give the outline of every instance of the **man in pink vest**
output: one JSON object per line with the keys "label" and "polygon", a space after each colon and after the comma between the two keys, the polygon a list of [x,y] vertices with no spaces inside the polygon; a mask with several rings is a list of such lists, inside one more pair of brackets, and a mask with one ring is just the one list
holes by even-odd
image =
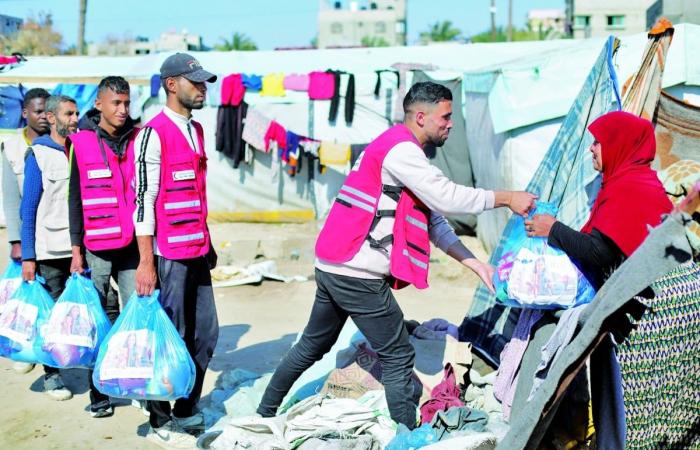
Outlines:
{"label": "man in pink vest", "polygon": [[405,122],[389,129],[372,142],[359,157],[338,194],[316,244],[316,296],[309,321],[298,343],[290,350],[276,370],[257,410],[264,417],[274,416],[283,399],[297,378],[332,347],[347,319],[351,317],[378,355],[382,366],[382,381],[392,419],[412,429],[416,423],[416,397],[411,380],[414,360],[414,350],[410,343],[402,312],[390,289],[412,284],[420,289],[427,287],[430,242],[475,272],[492,291],[493,267],[477,260],[458,238],[443,216],[453,214],[475,214],[491,208],[507,206],[516,214],[526,214],[533,205],[535,196],[524,192],[497,192],[453,184],[437,167],[431,165],[423,150],[426,145],[443,146],[451,129],[452,97],[450,90],[431,81],[414,84],[404,99]]}
{"label": "man in pink vest", "polygon": [[[91,277],[99,294],[102,305],[112,324],[119,315],[119,296],[126,302],[135,289],[135,273],[139,258],[138,248],[134,237],[133,214],[135,208],[133,184],[134,160],[134,143],[137,131],[129,115],[130,97],[130,86],[124,78],[110,75],[99,82],[95,108],[87,112],[79,124],[83,130],[68,137],[71,165],[68,196],[69,208],[69,223],[72,252],[71,272],[84,272],[85,261],[91,270]],[[97,390],[93,384],[90,372],[90,412],[93,418],[106,417],[113,415],[113,408],[108,397]],[[117,283],[120,296],[111,285],[111,278]]]}
{"label": "man in pink vest", "polygon": [[147,438],[157,444],[171,448],[194,448],[195,438],[190,434],[204,430],[204,416],[195,409],[201,394],[204,376],[218,339],[218,323],[209,269],[215,265],[216,256],[211,246],[207,225],[206,158],[202,126],[192,119],[192,110],[203,108],[207,88],[205,82],[215,82],[216,76],[204,70],[196,59],[186,54],[178,53],[166,58],[160,69],[161,83],[167,95],[166,105],[162,112],[149,121],[139,134],[136,141],[136,210],[134,216],[135,229],[140,253],[140,261],[136,274],[136,290],[139,295],[150,295],[158,282],[161,290],[160,302],[187,345],[196,367],[196,378],[194,387],[188,398],[178,399],[172,409],[169,402],[155,401],[149,403],[151,430]]}

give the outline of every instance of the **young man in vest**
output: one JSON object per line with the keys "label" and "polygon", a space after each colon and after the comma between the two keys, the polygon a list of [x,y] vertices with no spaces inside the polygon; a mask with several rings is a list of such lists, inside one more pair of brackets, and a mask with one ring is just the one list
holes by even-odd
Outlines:
{"label": "young man in vest", "polygon": [[477,260],[457,237],[442,215],[476,213],[499,206],[509,206],[515,213],[524,214],[533,206],[534,196],[523,192],[495,192],[453,184],[438,168],[431,165],[423,150],[426,145],[443,146],[451,127],[452,97],[449,89],[434,83],[426,82],[413,85],[404,100],[405,121],[386,131],[371,143],[359,157],[336,198],[316,244],[316,296],[309,321],[299,341],[287,354],[275,372],[256,411],[264,417],[272,417],[296,379],[331,349],[347,319],[351,317],[378,355],[382,366],[382,381],[392,419],[413,429],[416,421],[416,406],[411,378],[414,360],[414,350],[410,343],[402,312],[390,289],[412,284],[420,289],[427,287],[430,242],[475,272],[492,291],[493,267]]}
{"label": "young man in vest", "polygon": [[[24,170],[23,195],[20,208],[21,228],[22,276],[24,280],[33,281],[36,275],[41,275],[46,281],[45,287],[54,300],[58,299],[70,274],[71,254],[70,236],[68,222],[68,205],[67,198],[69,175],[69,165],[65,150],[66,137],[77,130],[78,112],[75,100],[66,96],[50,96],[46,102],[47,119],[50,126],[50,134],[37,137],[28,150]],[[44,382],[44,391],[54,400],[66,400],[72,398],[72,393],[65,386],[57,369],[44,366],[45,373]]]}
{"label": "young man in vest", "polygon": [[[91,277],[99,294],[102,305],[110,321],[114,323],[119,314],[119,296],[126,302],[135,289],[135,274],[139,259],[138,248],[134,237],[133,214],[135,207],[135,193],[133,187],[134,159],[134,143],[137,132],[129,115],[130,89],[128,82],[123,77],[109,76],[100,81],[94,109],[85,114],[81,124],[85,129],[69,137],[69,143],[71,171],[68,195],[69,209],[69,222],[72,251],[71,272],[84,272],[85,261],[91,270]],[[113,408],[108,397],[97,390],[93,384],[90,371],[90,412],[93,418],[106,417],[113,415]],[[119,289],[118,296],[109,279],[114,279]]]}
{"label": "young man in vest", "polygon": [[192,434],[204,430],[204,416],[194,408],[201,395],[204,376],[218,339],[218,322],[211,283],[210,269],[215,263],[215,254],[211,246],[207,225],[206,160],[202,126],[191,118],[192,110],[203,108],[206,91],[205,82],[215,82],[216,76],[204,70],[196,59],[186,54],[178,53],[167,58],[160,68],[162,86],[167,94],[166,105],[162,112],[148,122],[136,138],[136,208],[134,219],[140,259],[136,274],[136,290],[139,295],[152,294],[158,280],[161,292],[159,300],[187,345],[196,367],[196,378],[193,390],[188,398],[178,399],[172,409],[170,403],[161,401],[149,402],[151,432],[148,436],[154,443],[171,448],[192,448],[196,442]]}
{"label": "young man in vest", "polygon": [[[25,154],[34,139],[49,132],[49,126],[46,116],[46,100],[50,95],[46,90],[38,88],[27,91],[23,103],[22,117],[27,121],[27,126],[0,144],[0,150],[3,156],[2,180],[3,208],[5,216],[9,243],[11,247],[10,256],[13,260],[21,262],[20,216],[19,212],[22,195]],[[13,369],[18,373],[27,373],[34,368],[34,364],[19,362],[14,362]]]}

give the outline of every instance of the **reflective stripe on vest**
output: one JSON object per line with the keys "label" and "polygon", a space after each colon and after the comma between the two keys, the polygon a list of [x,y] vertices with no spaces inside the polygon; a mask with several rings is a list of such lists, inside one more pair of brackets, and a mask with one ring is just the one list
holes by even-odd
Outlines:
{"label": "reflective stripe on vest", "polygon": [[374,207],[352,197],[350,197],[342,193],[337,194],[337,198],[346,202],[354,206],[356,206],[373,214],[374,212]]}
{"label": "reflective stripe on vest", "polygon": [[197,233],[184,235],[174,236],[168,236],[167,240],[169,244],[170,243],[176,243],[187,242],[205,238],[203,232],[199,232]]}
{"label": "reflective stripe on vest", "polygon": [[89,229],[85,231],[86,236],[92,236],[103,235],[122,232],[121,231],[121,227],[117,226],[118,227],[113,227],[97,229]]}
{"label": "reflective stripe on vest", "polygon": [[425,231],[427,231],[429,226],[425,223],[411,216],[406,216],[405,220],[410,224],[415,226]]}
{"label": "reflective stripe on vest", "polygon": [[117,204],[118,202],[117,198],[115,197],[105,197],[103,198],[84,199],[83,201],[83,205],[85,206],[100,205],[113,204]]}
{"label": "reflective stripe on vest", "polygon": [[428,268],[428,264],[419,260],[416,258],[410,255],[407,249],[403,249],[403,255],[407,257],[410,261],[413,264],[417,266],[422,269],[426,269]]}
{"label": "reflective stripe on vest", "polygon": [[201,205],[201,202],[198,200],[191,201],[186,201],[176,202],[164,203],[164,209],[167,210],[183,209],[186,208],[197,207]]}

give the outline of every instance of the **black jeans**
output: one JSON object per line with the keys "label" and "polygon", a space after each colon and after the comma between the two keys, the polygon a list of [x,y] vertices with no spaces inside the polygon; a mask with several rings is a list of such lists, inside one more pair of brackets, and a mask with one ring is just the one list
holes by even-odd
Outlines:
{"label": "black jeans", "polygon": [[[58,258],[60,259],[43,260],[37,261],[37,269],[36,273],[44,278],[46,282],[44,286],[55,303],[63,292],[66,282],[70,276],[70,272],[71,258]],[[48,375],[59,373],[59,369],[43,365],[45,374]]]}
{"label": "black jeans", "polygon": [[[135,274],[139,261],[139,254],[135,237],[131,244],[124,248],[92,252],[86,249],[86,262],[91,271],[90,276],[100,297],[101,305],[112,325],[119,316],[120,308],[119,299],[120,295],[124,306],[135,289]],[[89,381],[91,405],[96,406],[109,402],[109,397],[99,392],[93,383],[92,378],[93,371],[89,370],[88,377]],[[119,289],[119,295],[111,284],[111,279],[115,280]]]}
{"label": "black jeans", "polygon": [[[161,292],[159,301],[186,344],[196,369],[196,376],[193,390],[187,398],[178,399],[172,409],[174,415],[182,418],[191,416],[195,411],[195,407],[201,395],[205,373],[217,342],[219,329],[209,266],[205,257],[182,260],[172,260],[158,256],[157,261],[157,272]],[[161,401],[150,401],[148,406],[150,413],[149,423],[153,428],[160,428],[171,419],[171,402]]]}
{"label": "black jeans", "polygon": [[291,348],[276,370],[256,411],[264,417],[274,416],[284,397],[300,375],[328,352],[336,341],[348,317],[352,319],[377,353],[382,367],[382,379],[391,416],[394,421],[405,424],[410,430],[416,426],[416,405],[412,375],[415,353],[403,320],[403,314],[386,280],[363,279],[327,273],[316,269],[317,290],[309,321],[298,343]]}

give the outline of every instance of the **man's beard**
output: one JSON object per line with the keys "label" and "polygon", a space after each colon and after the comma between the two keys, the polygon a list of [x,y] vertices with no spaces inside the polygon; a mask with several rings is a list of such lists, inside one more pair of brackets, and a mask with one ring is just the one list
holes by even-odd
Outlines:
{"label": "man's beard", "polygon": [[61,137],[66,137],[73,132],[70,130],[70,126],[68,122],[63,122],[57,118],[56,131]]}
{"label": "man's beard", "polygon": [[197,100],[186,98],[180,97],[178,98],[181,104],[186,108],[190,110],[197,110],[202,109],[204,105],[204,101],[195,101]]}
{"label": "man's beard", "polygon": [[447,139],[448,138],[436,137],[429,137],[428,143],[434,147],[442,147],[446,141]]}

